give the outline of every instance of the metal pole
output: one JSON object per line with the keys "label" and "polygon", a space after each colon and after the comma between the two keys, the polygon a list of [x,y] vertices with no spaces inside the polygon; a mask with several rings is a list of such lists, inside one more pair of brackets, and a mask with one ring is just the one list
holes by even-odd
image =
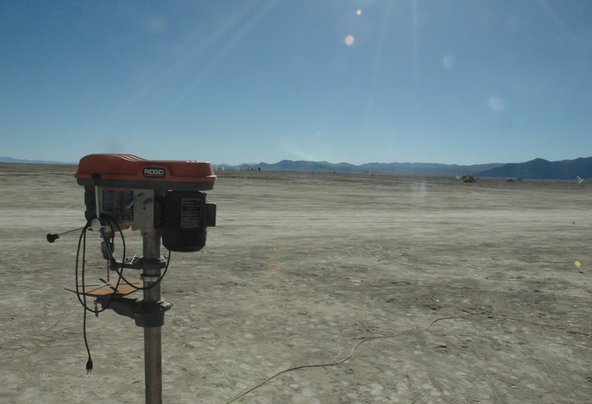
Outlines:
{"label": "metal pole", "polygon": [[[146,404],[162,404],[162,365],[161,342],[161,327],[144,327],[145,375],[145,392]],[[161,268],[151,268],[150,261],[154,262],[160,259],[160,233],[156,231],[143,232],[143,259],[147,266],[143,268],[144,288],[153,284],[158,280],[161,272]],[[143,298],[144,302],[158,302],[161,298],[161,293],[160,284],[143,291]]]}

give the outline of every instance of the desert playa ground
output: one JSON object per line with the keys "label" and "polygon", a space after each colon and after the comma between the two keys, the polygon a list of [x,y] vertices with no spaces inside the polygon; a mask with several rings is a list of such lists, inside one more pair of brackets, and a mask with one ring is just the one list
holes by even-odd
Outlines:
{"label": "desert playa ground", "polygon": [[[299,369],[279,375],[236,401],[247,403],[587,403],[592,399],[592,186],[588,183],[483,180],[471,185],[452,179],[254,172],[224,172],[207,198],[218,205],[218,227],[209,229],[207,248],[197,253],[175,253],[163,285],[163,298],[176,304],[166,316],[163,332],[163,396],[166,403],[223,403],[275,373],[294,366],[336,362],[348,356],[360,341],[351,358],[339,365]],[[89,376],[85,372],[86,355],[82,335],[82,309],[75,296],[63,287],[73,287],[77,234],[66,235],[50,245],[44,235],[83,226],[83,192],[73,179],[74,166],[1,165],[0,170],[0,403],[139,403],[144,401],[143,331],[129,319],[109,311],[88,319],[88,337],[95,368]],[[87,279],[106,276],[96,239],[89,237]],[[126,230],[129,253],[141,253],[140,235]]]}

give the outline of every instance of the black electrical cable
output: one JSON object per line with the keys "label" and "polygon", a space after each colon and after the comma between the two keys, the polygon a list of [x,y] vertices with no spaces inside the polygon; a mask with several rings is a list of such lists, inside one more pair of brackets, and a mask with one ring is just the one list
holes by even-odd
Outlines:
{"label": "black electrical cable", "polygon": [[[118,224],[109,217],[107,215],[106,217],[110,222],[111,231],[114,232],[113,226],[114,224],[122,239],[123,249],[123,255],[120,268],[119,270],[115,269],[115,271],[119,276],[117,284],[115,290],[119,285],[120,281],[122,280],[131,287],[138,291],[142,289],[142,291],[151,289],[160,284],[167,272],[169,266],[171,254],[171,250],[168,250],[168,255],[166,265],[164,270],[162,274],[156,282],[146,287],[138,287],[131,282],[127,280],[123,274],[124,265],[125,261],[125,248],[126,250],[125,238],[121,229]],[[112,252],[110,248],[109,243],[105,243],[108,254],[112,262],[117,262],[113,256]],[[102,234],[103,239],[105,239],[104,232]]]}
{"label": "black electrical cable", "polygon": [[[79,266],[80,258],[81,246],[83,247],[82,268],[84,274],[84,269],[86,237],[86,232],[91,225],[89,221],[83,228],[81,232],[79,237],[77,251],[76,255],[75,276],[76,294],[81,305],[82,305],[87,309],[85,302],[81,297],[81,293],[83,296],[84,294],[80,292],[79,279],[78,272],[79,274]],[[84,279],[83,281],[83,291],[84,289]]]}
{"label": "black electrical cable", "polygon": [[88,356],[87,360],[86,365],[87,374],[91,372],[93,368],[93,364],[87,337],[86,329],[87,311],[89,310],[86,303],[86,294],[82,293],[83,297],[81,299],[80,294],[78,280],[78,267],[80,252],[80,248],[82,243],[82,257],[83,261],[82,270],[82,287],[83,291],[85,290],[84,271],[84,265],[86,246],[86,231],[90,226],[90,222],[84,226],[80,236],[78,246],[76,260],[75,283],[76,281],[76,293],[78,298],[84,309],[83,314],[83,335],[85,346]]}
{"label": "black electrical cable", "polygon": [[[84,226],[80,236],[77,250],[75,271],[76,293],[80,303],[86,310],[98,314],[108,309],[112,299],[115,295],[115,293],[121,282],[122,278],[122,271],[121,273],[116,270],[119,275],[117,282],[112,294],[110,294],[106,304],[99,310],[91,308],[87,305],[85,290],[85,278],[86,244],[86,232],[91,226],[91,222],[89,222]],[[123,258],[121,267],[123,270],[123,262],[125,261],[126,249],[125,239],[119,226],[109,217],[104,217],[109,221],[109,225],[111,228],[111,232],[114,233],[113,223],[116,226],[122,239],[122,252]],[[106,241],[105,242],[109,257],[113,258],[108,242]],[[80,290],[78,273],[81,272],[82,284],[82,293]],[[79,269],[80,255],[81,247],[82,245],[82,264]],[[101,231],[103,239],[106,240],[103,231]]]}
{"label": "black electrical cable", "polygon": [[93,368],[93,364],[91,355],[88,342],[86,328],[87,312],[86,308],[83,313],[83,335],[85,346],[87,353],[88,357],[86,365],[87,374],[91,373]]}
{"label": "black electrical cable", "polygon": [[[85,271],[86,249],[86,232],[91,226],[91,222],[88,222],[82,229],[79,239],[76,257],[75,275],[76,293],[79,300],[84,309],[83,316],[83,337],[88,357],[86,365],[87,374],[91,372],[93,368],[93,364],[90,350],[88,342],[86,324],[88,311],[92,311],[97,314],[108,309],[114,295],[118,288],[121,281],[121,275],[119,276],[115,287],[106,304],[102,306],[102,310],[92,309],[87,306],[87,296],[85,292]],[[123,256],[122,267],[125,260],[126,248],[124,237],[120,228],[111,218],[107,217],[112,234],[114,234],[113,223],[117,228],[121,236],[123,245],[122,252]],[[112,252],[109,245],[109,241],[106,238],[103,229],[101,229],[101,235],[106,246],[109,257],[113,259]],[[82,247],[82,263],[81,267],[82,287],[82,293],[80,290],[78,279],[81,245]]]}
{"label": "black electrical cable", "polygon": [[[138,287],[128,281],[123,274],[124,265],[126,257],[126,247],[125,238],[119,225],[110,216],[103,216],[111,230],[111,234],[115,235],[115,227],[122,240],[122,259],[119,268],[115,268],[115,271],[118,275],[118,279],[112,294],[110,294],[106,304],[99,310],[88,307],[85,281],[86,241],[86,234],[91,225],[91,220],[83,227],[79,237],[78,246],[76,256],[75,274],[76,294],[80,304],[84,307],[83,320],[83,335],[85,346],[88,356],[86,367],[87,373],[91,372],[93,368],[93,364],[86,331],[87,315],[89,311],[98,314],[108,309],[115,294],[122,280],[136,290],[147,290],[159,285],[165,276],[169,267],[171,256],[171,252],[169,249],[165,268],[162,274],[156,282],[146,287]],[[106,237],[103,227],[100,232],[110,262],[117,262],[114,257],[108,238]],[[79,272],[81,273],[82,283],[81,282],[82,291],[80,291],[79,280]],[[81,250],[82,248],[82,263],[79,268]]]}
{"label": "black electrical cable", "polygon": [[[119,275],[114,289],[107,302],[102,308],[101,312],[108,309],[115,294],[118,289],[122,279],[123,267],[125,261],[126,255],[126,247],[125,238],[121,229],[117,223],[110,217],[106,216],[113,235],[115,234],[113,224],[116,227],[120,235],[122,242],[122,253],[121,270],[121,274],[116,271]],[[106,238],[103,230],[101,230],[101,235],[103,238],[110,261],[116,261],[113,256],[113,252],[111,250],[110,244]]]}

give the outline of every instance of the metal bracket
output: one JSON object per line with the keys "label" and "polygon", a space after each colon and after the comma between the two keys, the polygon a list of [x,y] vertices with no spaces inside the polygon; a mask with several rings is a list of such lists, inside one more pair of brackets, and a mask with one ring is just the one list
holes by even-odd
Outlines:
{"label": "metal bracket", "polygon": [[130,258],[126,258],[123,263],[119,260],[111,260],[110,265],[111,270],[119,270],[123,265],[123,268],[134,269],[140,270],[141,269],[162,269],[166,267],[167,263],[166,257],[162,256],[159,258],[150,259],[146,259],[134,255],[134,256]]}
{"label": "metal bracket", "polygon": [[135,299],[122,298],[109,296],[102,296],[97,299],[103,309],[111,309],[120,315],[132,318],[137,326],[146,328],[159,327],[163,326],[164,322],[164,313],[173,307],[173,303],[162,300],[151,302],[138,301]]}

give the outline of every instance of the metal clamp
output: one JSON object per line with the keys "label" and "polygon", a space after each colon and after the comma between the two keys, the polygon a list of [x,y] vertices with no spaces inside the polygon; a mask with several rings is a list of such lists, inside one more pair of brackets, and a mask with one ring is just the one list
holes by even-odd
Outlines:
{"label": "metal clamp", "polygon": [[173,303],[162,300],[151,302],[139,301],[132,299],[106,296],[102,296],[97,299],[103,309],[108,308],[116,312],[117,314],[132,318],[137,326],[145,328],[160,327],[164,325],[164,313],[173,307]]}

